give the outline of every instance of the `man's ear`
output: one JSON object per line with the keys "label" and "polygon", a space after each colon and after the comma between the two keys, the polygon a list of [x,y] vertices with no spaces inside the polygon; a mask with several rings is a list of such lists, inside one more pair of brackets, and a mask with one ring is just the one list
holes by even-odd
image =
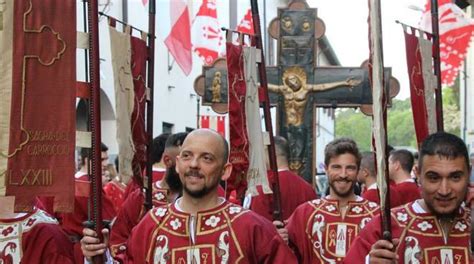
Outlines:
{"label": "man's ear", "polygon": [[420,182],[421,179],[421,172],[418,166],[418,164],[414,164],[412,169],[416,177]]}
{"label": "man's ear", "polygon": [[221,179],[222,181],[226,181],[230,176],[232,171],[232,164],[228,162],[228,163],[225,164],[222,171]]}
{"label": "man's ear", "polygon": [[167,154],[163,154],[162,158],[163,162],[167,168],[171,167],[173,164],[171,157]]}

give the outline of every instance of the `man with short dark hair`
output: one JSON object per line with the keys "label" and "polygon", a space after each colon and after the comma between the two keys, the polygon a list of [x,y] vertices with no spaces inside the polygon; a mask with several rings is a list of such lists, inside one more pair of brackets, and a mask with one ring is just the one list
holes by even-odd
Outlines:
{"label": "man with short dark hair", "polygon": [[[165,147],[163,151],[161,159],[166,167],[164,179],[160,180],[154,181],[152,187],[152,197],[153,207],[158,207],[172,203],[177,199],[181,192],[182,186],[178,173],[176,171],[176,157],[179,153],[179,149],[187,136],[187,132],[183,132],[165,136],[167,139],[164,145]],[[110,241],[110,245],[112,256],[118,255],[122,253],[126,250],[126,242],[130,235],[132,230],[140,221],[146,213],[146,209],[144,205],[145,199],[145,194],[144,190],[136,189],[127,198],[124,203],[122,208],[118,213],[117,217],[111,230]]]}
{"label": "man with short dark hair", "polygon": [[400,150],[395,150],[390,153],[388,165],[389,169],[389,173],[390,179],[395,182],[395,189],[400,193],[404,195],[400,196],[402,197],[401,204],[405,204],[413,201],[420,198],[420,190],[417,183],[415,181],[411,176],[411,172],[413,167],[414,159],[413,155],[410,151],[403,149],[398,149]]}
{"label": "man with short dark hair", "polygon": [[[89,189],[90,179],[88,172],[89,172],[89,163],[90,148],[82,148],[80,152],[81,158],[81,168],[75,175],[75,183],[76,189],[74,205],[74,211],[71,213],[58,213],[57,217],[63,230],[68,234],[70,238],[74,243],[75,258],[76,262],[83,259],[80,249],[80,245],[79,242],[82,237],[83,222],[87,221],[89,216],[89,200],[88,193],[80,193],[81,186]],[[117,215],[112,202],[106,196],[104,192],[102,192],[102,209],[103,219],[110,221]],[[108,163],[108,147],[103,143],[101,143],[101,158],[102,178],[105,173],[104,173]]]}
{"label": "man with short dark hair", "polygon": [[[152,209],[134,229],[128,241],[126,254],[121,256],[125,262],[138,263],[296,263],[295,257],[279,236],[272,223],[251,211],[229,202],[218,196],[217,189],[220,180],[226,180],[230,175],[232,166],[228,161],[228,148],[226,140],[215,131],[206,129],[199,129],[191,132],[184,141],[179,155],[176,160],[176,165],[183,187],[183,196],[170,205]],[[107,242],[99,244],[94,231],[89,229],[84,229],[85,238],[81,241],[84,255],[88,257],[105,253],[107,246]],[[107,234],[106,230],[102,231]]]}
{"label": "man with short dark hair", "polygon": [[[377,185],[377,178],[375,164],[375,152],[366,152],[362,154],[362,158],[360,167],[358,175],[358,182],[365,185],[365,190],[362,194],[362,197],[370,201],[375,203],[380,204],[379,191]],[[401,194],[391,185],[389,185],[390,189],[390,204],[391,208],[396,207],[402,204],[401,199],[402,201]]]}
{"label": "man with short dark hair", "polygon": [[[288,163],[288,157],[289,153],[287,140],[280,136],[275,136],[274,139],[277,164],[278,170],[281,199],[282,218],[286,220],[300,204],[317,198],[315,191],[311,185],[306,182],[303,178],[289,170]],[[251,202],[250,209],[263,216],[273,222],[273,194],[264,194],[261,186],[257,186],[259,195],[251,198]],[[271,171],[269,171],[269,182],[273,182],[273,177],[271,177]]]}
{"label": "man with short dark hair", "polygon": [[442,131],[429,136],[421,145],[419,163],[417,170],[421,185],[421,194],[423,198],[391,210],[391,227],[393,243],[382,239],[380,216],[373,219],[361,233],[354,243],[348,254],[346,263],[441,263],[472,263],[471,252],[469,245],[471,225],[469,217],[470,212],[464,207],[463,202],[466,196],[471,169],[465,144],[461,139],[454,135]]}
{"label": "man with short dark hair", "polygon": [[298,258],[299,263],[342,263],[350,247],[360,231],[378,211],[378,205],[354,194],[354,188],[361,160],[361,156],[355,142],[350,139],[342,138],[333,140],[325,147],[325,169],[327,174],[330,191],[329,195],[324,198],[307,202],[299,206],[290,218],[287,225],[289,240]]}

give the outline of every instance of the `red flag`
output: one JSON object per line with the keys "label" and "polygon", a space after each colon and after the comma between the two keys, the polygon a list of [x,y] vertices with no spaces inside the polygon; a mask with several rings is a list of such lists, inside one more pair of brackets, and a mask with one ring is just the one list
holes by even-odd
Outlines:
{"label": "red flag", "polygon": [[231,177],[227,180],[228,184],[227,189],[229,193],[233,190],[237,190],[237,197],[240,198],[244,193],[247,185],[246,176],[249,164],[249,143],[247,131],[245,107],[246,85],[244,74],[244,68],[243,51],[242,46],[237,46],[227,42],[227,56],[228,79],[229,87],[229,125],[230,147],[229,160],[233,167]]}
{"label": "red flag", "polygon": [[200,120],[201,128],[208,128],[212,129],[216,131],[223,136],[225,136],[225,116],[209,116],[205,115],[200,117]]}
{"label": "red flag", "polygon": [[250,8],[249,8],[246,13],[242,20],[240,22],[236,30],[243,33],[250,34],[254,34],[253,21],[251,10]]}
{"label": "red flag", "polygon": [[418,146],[430,134],[436,131],[436,119],[434,93],[436,82],[432,67],[432,46],[430,38],[425,38],[423,32],[416,33],[417,29],[411,28],[411,34],[406,26],[404,26],[405,39],[406,43],[406,48],[407,66],[410,83],[411,103],[416,135]]}
{"label": "red flag", "polygon": [[170,33],[166,39],[165,38],[165,43],[169,51],[175,59],[178,64],[185,74],[185,75],[189,75],[191,71],[192,67],[191,39],[190,32],[190,25],[189,10],[187,5],[184,1],[180,0],[173,0],[170,4],[171,30]]}
{"label": "red flag", "polygon": [[[14,5],[8,6],[2,12],[9,20],[3,26],[12,32],[9,45],[0,45],[0,52],[3,58],[2,65],[2,78],[0,78],[0,111],[1,115],[0,124],[0,196],[15,196],[15,211],[31,211],[36,202],[36,196],[54,197],[54,210],[64,212],[73,210],[74,196],[74,155],[76,118],[75,114],[76,86],[76,2],[60,0],[14,1]],[[0,39],[5,40],[5,31],[0,30]],[[53,6],[56,8],[42,8],[45,6]],[[63,22],[69,18],[68,24]]]}
{"label": "red flag", "polygon": [[217,17],[217,13],[215,0],[204,0],[201,5],[199,10],[193,22],[193,50],[204,60],[205,64],[210,65],[218,57],[220,52],[221,52],[223,39]]}
{"label": "red flag", "polygon": [[[470,42],[471,38],[474,33],[474,20],[467,17],[461,9],[450,0],[439,0],[438,4],[440,44],[441,71],[442,81],[442,85],[452,85],[457,76],[460,67],[466,55]],[[431,21],[431,8],[430,1],[428,0],[420,24],[421,29],[428,32],[432,32]]]}
{"label": "red flag", "polygon": [[144,6],[148,4],[148,0],[142,0],[142,3]]}

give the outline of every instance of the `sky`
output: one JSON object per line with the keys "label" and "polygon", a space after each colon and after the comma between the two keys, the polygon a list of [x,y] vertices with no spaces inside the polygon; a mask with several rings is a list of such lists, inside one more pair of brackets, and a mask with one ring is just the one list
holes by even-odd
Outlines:
{"label": "sky", "polygon": [[[318,8],[318,15],[326,24],[326,34],[335,52],[343,66],[359,66],[364,60],[368,59],[369,54],[368,45],[368,28],[367,24],[368,10],[368,0],[307,0],[310,6]],[[410,6],[417,6],[422,8],[427,0],[381,0],[382,10],[382,20],[384,59],[385,67],[392,67],[392,74],[400,83],[400,92],[396,98],[403,99],[409,97],[409,85],[406,64],[405,45],[402,27],[394,21],[398,20],[408,25],[417,26],[421,16],[421,11],[414,11]]]}

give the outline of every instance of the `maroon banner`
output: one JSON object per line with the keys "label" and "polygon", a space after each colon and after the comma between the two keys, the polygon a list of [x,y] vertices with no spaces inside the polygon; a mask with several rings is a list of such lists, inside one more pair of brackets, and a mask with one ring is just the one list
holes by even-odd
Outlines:
{"label": "maroon banner", "polygon": [[417,142],[419,147],[424,139],[429,135],[428,116],[425,100],[425,86],[423,77],[422,58],[420,51],[419,41],[417,36],[414,33],[414,29],[412,29],[413,35],[404,30],[406,47],[407,66],[410,84],[410,90],[412,109]]}
{"label": "maroon banner", "polygon": [[147,137],[145,125],[146,88],[145,82],[146,74],[146,61],[148,57],[148,52],[146,42],[141,39],[131,36],[132,58],[132,72],[135,96],[134,103],[134,107],[131,118],[131,122],[132,136],[134,144],[135,152],[132,162],[133,176],[133,180],[138,184],[143,187],[143,174],[146,164],[146,149]]}
{"label": "maroon banner", "polygon": [[6,196],[15,196],[15,211],[31,211],[37,196],[54,196],[54,211],[72,211],[74,198],[74,167],[76,79],[76,1],[70,0],[15,0],[13,21],[9,22],[14,24],[13,43],[13,73],[9,146],[6,183]]}
{"label": "maroon banner", "polygon": [[229,121],[230,151],[229,160],[233,166],[232,173],[228,181],[227,194],[236,189],[238,198],[243,197],[247,185],[246,176],[249,164],[249,145],[247,133],[247,129],[245,111],[245,106],[246,86],[244,72],[243,48],[228,42],[226,45],[226,50],[229,91]]}

